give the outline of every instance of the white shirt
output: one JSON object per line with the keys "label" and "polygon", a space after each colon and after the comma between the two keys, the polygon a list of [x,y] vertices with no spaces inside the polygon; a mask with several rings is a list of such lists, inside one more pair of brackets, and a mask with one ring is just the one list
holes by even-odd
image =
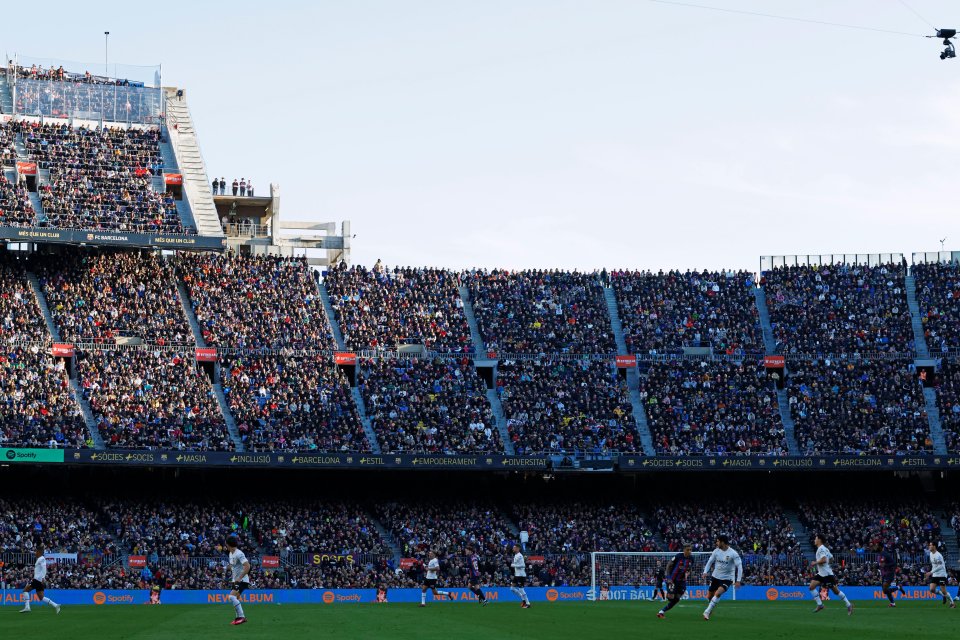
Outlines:
{"label": "white shirt", "polygon": [[35,560],[34,579],[41,582],[45,579],[47,572],[47,562],[45,556],[41,556]]}
{"label": "white shirt", "polygon": [[514,557],[511,565],[514,571],[514,577],[526,577],[525,562],[524,558],[522,554],[518,552]]}
{"label": "white shirt", "polygon": [[948,576],[945,561],[943,555],[938,551],[930,554],[930,559],[933,577],[941,578],[945,578]]}
{"label": "white shirt", "polygon": [[719,580],[731,580],[736,582],[740,582],[742,578],[742,563],[739,554],[732,547],[728,547],[725,551],[718,548],[714,549],[704,568],[704,574],[708,573],[713,569],[711,576]]}
{"label": "white shirt", "polygon": [[244,571],[243,565],[248,562],[244,553],[240,549],[236,549],[229,554],[229,564],[232,570],[233,582],[239,582],[250,583],[249,573],[241,577]]}
{"label": "white shirt", "polygon": [[816,560],[818,561],[823,558],[827,559],[824,563],[815,565],[819,576],[829,576],[834,575],[830,563],[833,557],[830,551],[822,544],[816,551]]}
{"label": "white shirt", "polygon": [[428,562],[427,569],[426,578],[434,580],[438,578],[438,572],[440,568],[439,562],[437,558],[433,558]]}

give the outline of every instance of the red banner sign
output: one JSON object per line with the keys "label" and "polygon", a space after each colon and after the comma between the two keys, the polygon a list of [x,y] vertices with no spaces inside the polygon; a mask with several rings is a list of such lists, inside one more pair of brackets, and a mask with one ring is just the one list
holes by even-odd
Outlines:
{"label": "red banner sign", "polygon": [[267,569],[272,569],[279,568],[280,565],[278,556],[261,556],[261,567]]}
{"label": "red banner sign", "polygon": [[146,567],[147,561],[147,557],[144,555],[132,555],[128,557],[128,563],[131,568],[142,568]]}
{"label": "red banner sign", "polygon": [[73,357],[75,354],[75,348],[73,344],[69,343],[54,343],[52,346],[52,355],[55,357]]}
{"label": "red banner sign", "polygon": [[497,359],[497,352],[495,351],[491,350],[487,352],[487,355],[488,359]]}
{"label": "red banner sign", "polygon": [[334,357],[336,364],[341,365],[355,365],[357,362],[357,357],[356,353],[350,352],[335,352]]}
{"label": "red banner sign", "polygon": [[183,179],[182,174],[164,173],[164,180],[166,185],[183,185]]}
{"label": "red banner sign", "polygon": [[785,366],[785,357],[777,355],[769,355],[764,357],[764,364],[766,368],[781,368]]}
{"label": "red banner sign", "polygon": [[416,558],[401,558],[400,563],[400,568],[403,570],[409,570],[417,566],[418,562]]}
{"label": "red banner sign", "polygon": [[545,563],[545,556],[539,555],[532,555],[527,557],[527,562],[532,565],[541,565]]}
{"label": "red banner sign", "polygon": [[635,355],[617,355],[615,358],[616,368],[631,368],[637,366],[637,360]]}
{"label": "red banner sign", "polygon": [[17,173],[21,175],[37,175],[37,164],[34,162],[16,162]]}
{"label": "red banner sign", "polygon": [[196,360],[199,362],[215,362],[217,359],[217,350],[214,348],[196,348],[195,352],[196,356]]}

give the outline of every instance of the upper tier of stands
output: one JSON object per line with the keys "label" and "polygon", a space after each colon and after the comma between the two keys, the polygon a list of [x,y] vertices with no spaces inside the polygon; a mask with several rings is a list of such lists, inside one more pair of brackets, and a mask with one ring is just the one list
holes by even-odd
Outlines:
{"label": "upper tier of stands", "polygon": [[918,264],[913,266],[912,270],[916,283],[916,294],[925,338],[932,354],[960,348],[960,266],[957,262]]}
{"label": "upper tier of stands", "polygon": [[711,347],[715,353],[733,353],[739,351],[758,353],[764,351],[759,316],[752,291],[754,284],[753,274],[745,272],[666,272],[614,271],[608,276],[615,291],[627,348],[631,353],[679,353],[684,346]]}
{"label": "upper tier of stands", "polygon": [[809,265],[781,267],[763,272],[760,283],[765,290],[773,331],[780,351],[785,353],[834,354],[881,352],[906,354],[913,352],[913,337],[906,293],[904,264],[890,263],[876,266],[852,265]]}
{"label": "upper tier of stands", "polygon": [[612,354],[616,349],[599,274],[581,274],[576,272],[535,270],[513,272],[497,269],[490,271],[480,270],[465,272],[460,277],[469,287],[480,333],[488,350],[503,354],[539,353]]}

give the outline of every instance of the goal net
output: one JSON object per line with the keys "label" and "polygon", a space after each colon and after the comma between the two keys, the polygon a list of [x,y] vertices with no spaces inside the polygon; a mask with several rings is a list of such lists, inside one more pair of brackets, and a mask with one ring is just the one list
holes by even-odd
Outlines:
{"label": "goal net", "polygon": [[[588,597],[593,600],[641,600],[652,599],[656,587],[658,568],[665,570],[677,552],[592,552],[591,557],[591,587]],[[708,585],[702,574],[705,564],[711,554],[707,552],[692,552],[692,565],[688,572],[688,592],[685,597],[690,597],[691,588]],[[730,593],[735,597],[735,591]]]}

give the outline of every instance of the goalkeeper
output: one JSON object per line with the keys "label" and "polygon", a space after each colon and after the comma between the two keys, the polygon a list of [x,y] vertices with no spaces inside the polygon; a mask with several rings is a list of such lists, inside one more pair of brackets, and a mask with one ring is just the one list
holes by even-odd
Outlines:
{"label": "goalkeeper", "polygon": [[688,574],[692,566],[692,545],[685,544],[682,552],[676,554],[667,565],[666,573],[667,587],[667,604],[657,613],[657,617],[663,619],[667,611],[677,605],[685,592]]}

